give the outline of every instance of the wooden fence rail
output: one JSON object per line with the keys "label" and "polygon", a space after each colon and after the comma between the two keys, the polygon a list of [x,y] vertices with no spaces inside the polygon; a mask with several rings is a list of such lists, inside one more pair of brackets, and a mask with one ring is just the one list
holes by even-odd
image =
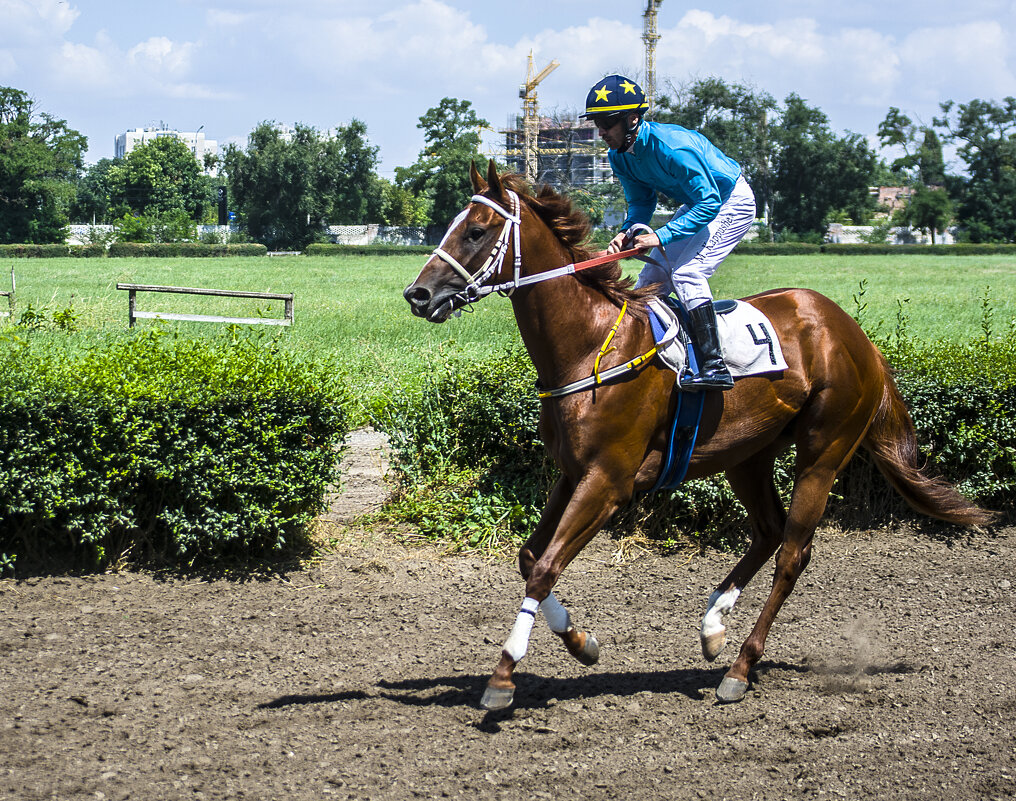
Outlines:
{"label": "wooden fence rail", "polygon": [[8,311],[4,312],[0,312],[0,319],[7,318],[13,320],[15,314],[16,298],[16,285],[14,268],[12,266],[11,273],[11,291],[0,291],[0,297],[7,297],[8,301]]}
{"label": "wooden fence rail", "polygon": [[[133,328],[137,319],[156,319],[207,322],[219,322],[256,325],[257,324],[291,326],[294,320],[294,294],[221,290],[196,288],[118,283],[116,289],[129,291],[129,326]],[[259,299],[284,301],[284,316],[280,318],[269,318],[265,317],[247,318],[207,315],[138,311],[136,307],[136,296],[138,292],[151,292]]]}

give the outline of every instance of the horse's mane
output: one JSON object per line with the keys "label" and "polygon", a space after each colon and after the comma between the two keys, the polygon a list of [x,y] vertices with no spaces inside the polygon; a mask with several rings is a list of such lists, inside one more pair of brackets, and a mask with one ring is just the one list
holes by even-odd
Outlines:
{"label": "horse's mane", "polygon": [[[568,251],[574,263],[590,258],[588,240],[591,233],[591,225],[585,213],[573,207],[570,199],[546,185],[541,186],[535,195],[523,176],[516,174],[501,175],[502,184],[519,195],[521,201],[547,225],[559,241]],[[577,272],[574,276],[584,284],[597,288],[615,305],[619,307],[627,301],[630,312],[644,319],[646,312],[646,299],[655,293],[652,287],[634,289],[635,279],[623,276],[619,261]]]}

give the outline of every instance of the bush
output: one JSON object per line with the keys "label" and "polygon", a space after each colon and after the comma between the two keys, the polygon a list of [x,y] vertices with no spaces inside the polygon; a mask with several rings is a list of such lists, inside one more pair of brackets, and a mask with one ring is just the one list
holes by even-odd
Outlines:
{"label": "bush", "polygon": [[147,243],[119,242],[112,245],[109,250],[109,257],[222,257],[245,256],[266,256],[268,251],[264,245],[256,244],[208,244],[188,242],[162,243]]}
{"label": "bush", "polygon": [[430,255],[435,247],[428,245],[403,245],[383,244],[361,245],[343,245],[319,243],[315,243],[307,246],[304,250],[304,254],[310,256],[344,256],[348,255],[365,256],[420,255]]}
{"label": "bush", "polygon": [[393,464],[400,479],[398,491],[383,513],[385,517],[411,522],[427,538],[457,542],[460,547],[492,547],[524,537],[534,528],[547,492],[555,476],[537,432],[540,401],[534,392],[535,372],[525,351],[519,348],[481,364],[460,358],[440,357],[424,368],[421,384],[405,389],[372,417],[373,426],[389,434],[393,451]]}
{"label": "bush", "polygon": [[778,255],[782,256],[803,255],[812,255],[821,252],[821,246],[816,244],[801,242],[742,242],[736,246],[734,253],[740,255]]}
{"label": "bush", "polygon": [[263,334],[230,335],[220,341],[190,340],[150,331],[107,347],[72,356],[64,350],[10,337],[0,341],[0,369],[7,378],[0,396],[0,564],[25,569],[61,563],[102,568],[122,560],[183,565],[259,559],[302,544],[306,525],[321,508],[326,487],[334,481],[338,447],[347,432],[344,394],[327,365],[296,360]]}
{"label": "bush", "polygon": [[[423,536],[465,547],[517,544],[532,532],[557,471],[547,457],[537,432],[539,408],[534,389],[535,373],[523,349],[484,364],[446,357],[424,368],[424,381],[376,414],[374,424],[391,435],[399,490],[382,515],[414,524]],[[942,343],[923,349],[905,338],[892,347],[882,344],[892,362],[902,366],[897,382],[914,418],[919,441],[929,458],[931,472],[944,475],[969,497],[987,508],[1016,511],[1016,338],[1010,335],[1002,341],[960,347]],[[673,492],[635,500],[610,522],[610,530],[667,541],[679,538],[723,548],[738,547],[747,533],[743,510],[722,476],[686,483]],[[863,454],[849,465],[834,489],[826,519],[845,525],[873,526],[915,516]],[[777,487],[787,502],[792,485],[793,454],[777,462]]]}
{"label": "bush", "polygon": [[851,244],[827,243],[821,246],[821,252],[832,255],[856,255],[861,256],[884,255],[932,255],[953,256],[976,255],[1013,255],[1016,251],[1016,245],[998,244],[956,244],[950,245],[940,244],[928,245],[908,244],[902,245],[880,244]]}
{"label": "bush", "polygon": [[105,250],[103,246],[95,244],[91,245],[77,245],[55,244],[44,245],[28,244],[8,244],[0,246],[0,257],[13,258],[55,258],[78,257],[84,258],[101,257],[105,255]]}

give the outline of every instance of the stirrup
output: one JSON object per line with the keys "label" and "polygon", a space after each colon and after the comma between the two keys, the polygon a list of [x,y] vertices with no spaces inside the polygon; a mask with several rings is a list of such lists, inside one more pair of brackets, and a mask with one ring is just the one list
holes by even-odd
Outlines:
{"label": "stirrup", "polygon": [[728,370],[714,371],[704,374],[692,374],[686,370],[679,378],[679,386],[682,391],[696,391],[714,389],[725,391],[734,387],[733,379]]}

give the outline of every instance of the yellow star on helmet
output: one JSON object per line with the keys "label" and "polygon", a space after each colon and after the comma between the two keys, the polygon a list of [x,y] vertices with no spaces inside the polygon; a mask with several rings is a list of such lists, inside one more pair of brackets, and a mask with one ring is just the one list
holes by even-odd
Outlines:
{"label": "yellow star on helmet", "polygon": [[623,89],[625,94],[630,93],[635,94],[636,85],[626,80],[620,83],[620,85]]}
{"label": "yellow star on helmet", "polygon": [[596,102],[605,102],[608,100],[608,96],[610,92],[605,85],[598,89],[595,89],[596,97]]}

